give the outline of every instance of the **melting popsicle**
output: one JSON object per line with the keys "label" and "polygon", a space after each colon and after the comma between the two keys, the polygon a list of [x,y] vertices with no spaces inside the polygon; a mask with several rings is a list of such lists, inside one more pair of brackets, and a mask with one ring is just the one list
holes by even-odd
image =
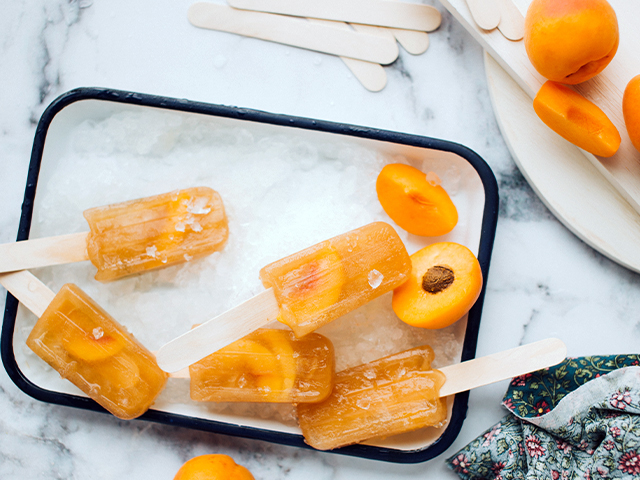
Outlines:
{"label": "melting popsicle", "polygon": [[297,407],[299,423],[306,443],[320,450],[328,450],[360,442],[376,437],[393,435],[429,426],[436,426],[445,422],[447,415],[446,400],[439,397],[439,391],[446,379],[440,371],[430,369],[435,354],[430,346],[421,346],[337,373],[334,389],[326,400],[315,404],[301,404]]}
{"label": "melting popsicle", "polygon": [[136,418],[145,412],[164,388],[168,375],[159,368],[152,353],[143,346],[123,327],[74,284],[64,285],[56,295],[28,271],[0,274],[0,283],[39,318],[27,340],[27,345],[41,358],[51,366],[64,378],[70,381],[91,398],[114,415],[122,419]]}
{"label": "melting popsicle", "polygon": [[291,331],[273,329],[260,329],[229,345],[189,367],[191,398],[196,401],[235,402],[299,403],[321,401],[329,395],[333,386],[334,364],[334,352],[332,343],[325,337],[318,334],[310,334],[299,340]]}
{"label": "melting popsicle", "polygon": [[400,238],[391,226],[383,222],[375,222],[325,241],[265,266],[259,273],[266,290],[240,305],[204,323],[163,346],[157,355],[159,365],[166,371],[174,372],[182,369],[274,320],[278,319],[290,327],[298,337],[302,337],[325,324],[391,290],[403,283],[409,276],[411,269],[411,260]]}
{"label": "melting popsicle", "polygon": [[0,272],[13,271],[86,260],[90,260],[98,270],[95,279],[102,281],[110,281],[126,276],[191,260],[208,255],[223,248],[228,236],[228,224],[222,200],[217,192],[207,187],[194,187],[145,198],[86,210],[84,214],[90,228],[89,232],[32,240],[0,245]]}

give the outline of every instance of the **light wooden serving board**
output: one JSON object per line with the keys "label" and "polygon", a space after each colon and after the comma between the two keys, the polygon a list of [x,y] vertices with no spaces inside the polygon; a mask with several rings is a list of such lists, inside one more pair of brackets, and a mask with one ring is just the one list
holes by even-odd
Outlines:
{"label": "light wooden serving board", "polygon": [[[622,143],[618,152],[610,158],[596,157],[584,151],[580,151],[632,207],[636,212],[640,212],[640,154],[632,145],[624,125],[621,105],[623,92],[629,80],[640,73],[640,30],[639,26],[640,12],[640,2],[632,0],[609,0],[617,14],[620,32],[620,44],[616,56],[603,72],[587,82],[575,86],[576,90],[599,106],[617,127],[622,137]],[[534,97],[545,79],[536,72],[526,54],[523,41],[514,42],[506,39],[497,29],[486,31],[478,27],[473,18],[465,0],[440,0],[443,4],[479,42],[482,46],[513,79],[530,98]],[[531,0],[512,0],[524,15]],[[574,179],[566,179],[566,189]]]}
{"label": "light wooden serving board", "polygon": [[640,272],[640,216],[585,156],[580,149],[558,136],[539,120],[533,108],[530,98],[511,77],[489,54],[485,52],[485,66],[490,94],[500,129],[516,164],[533,189],[552,212],[565,226],[586,243],[612,260],[636,272]]}

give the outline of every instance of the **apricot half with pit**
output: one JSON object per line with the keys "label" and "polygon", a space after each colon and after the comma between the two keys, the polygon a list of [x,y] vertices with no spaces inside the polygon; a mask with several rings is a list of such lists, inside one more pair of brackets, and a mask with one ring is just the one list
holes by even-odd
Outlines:
{"label": "apricot half with pit", "polygon": [[615,11],[606,0],[533,0],[529,6],[526,14],[524,42],[527,54],[535,69],[543,76],[552,81],[573,85],[586,81],[598,74],[610,63],[618,49],[619,39],[619,29]]}
{"label": "apricot half with pit", "polygon": [[445,189],[435,181],[429,182],[427,175],[418,169],[404,164],[389,164],[384,167],[377,178],[376,185],[377,196],[383,209],[398,226],[410,233],[422,236],[439,236],[450,232],[458,222],[458,212]]}
{"label": "apricot half with pit", "polygon": [[397,316],[406,323],[413,326],[431,329],[440,329],[455,323],[467,313],[479,297],[483,282],[482,272],[477,258],[466,246],[452,242],[440,242],[428,246],[411,255],[412,271],[409,280],[393,291],[392,307]]}

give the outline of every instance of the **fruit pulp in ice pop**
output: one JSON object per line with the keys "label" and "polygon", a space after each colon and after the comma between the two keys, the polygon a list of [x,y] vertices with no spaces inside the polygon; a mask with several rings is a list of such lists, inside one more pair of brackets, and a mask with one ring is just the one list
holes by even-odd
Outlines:
{"label": "fruit pulp in ice pop", "polygon": [[85,210],[84,215],[91,229],[87,242],[87,250],[90,260],[98,270],[95,279],[102,281],[110,281],[125,276],[188,261],[210,254],[223,248],[228,236],[228,224],[222,199],[217,192],[207,187],[195,187],[136,200]]}
{"label": "fruit pulp in ice pop", "polygon": [[325,337],[318,334],[310,334],[299,340],[291,331],[275,329],[259,329],[189,367],[191,399],[198,401],[291,403],[320,401],[328,396],[333,385],[334,367],[334,350],[330,341]]}
{"label": "fruit pulp in ice pop", "polygon": [[443,373],[430,369],[434,354],[430,346],[421,346],[337,373],[333,391],[326,400],[315,404],[300,404],[297,408],[299,423],[306,442],[318,450],[328,450],[379,437],[385,437],[418,429],[427,426],[438,426],[445,422],[447,415],[446,400],[439,397],[439,390],[446,380]]}
{"label": "fruit pulp in ice pop", "polygon": [[279,320],[287,325],[300,337],[349,312],[404,283],[408,278],[411,271],[411,260],[402,242],[393,227],[383,222],[375,222],[325,241],[265,266],[260,272],[260,278],[266,288],[272,287],[280,308]]}
{"label": "fruit pulp in ice pop", "polygon": [[154,355],[136,340],[129,332],[75,285],[66,283],[60,290],[33,328],[27,340],[27,345],[41,358],[56,370],[64,378],[70,381],[91,398],[114,415],[122,419],[131,419],[140,416],[147,410],[164,387],[168,375],[158,367]]}

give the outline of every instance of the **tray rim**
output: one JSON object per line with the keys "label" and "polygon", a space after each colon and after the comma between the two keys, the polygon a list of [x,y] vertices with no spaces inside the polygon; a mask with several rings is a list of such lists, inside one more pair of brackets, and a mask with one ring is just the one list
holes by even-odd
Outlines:
{"label": "tray rim", "polygon": [[[498,217],[499,199],[497,181],[488,164],[476,153],[467,147],[450,141],[380,129],[273,113],[257,110],[98,87],[80,87],[64,93],[52,101],[42,114],[35,132],[16,242],[28,239],[30,230],[38,178],[48,129],[55,116],[67,106],[82,100],[96,100],[215,116],[286,127],[303,129],[362,138],[454,153],[469,162],[476,171],[483,185],[485,198],[478,256],[484,280],[479,298],[469,312],[462,350],[462,362],[475,357],[479,329]],[[19,301],[8,292],[0,338],[0,355],[6,371],[16,386],[34,399],[49,403],[105,413],[109,413],[89,398],[44,389],[31,382],[18,367],[13,348],[13,338]],[[353,445],[325,452],[396,463],[420,463],[440,455],[453,443],[460,431],[467,412],[469,391],[455,395],[451,419],[443,434],[433,443],[425,448],[413,450],[401,450],[385,447],[362,445]],[[317,451],[305,443],[301,435],[199,418],[150,409],[137,419],[169,425],[299,447]]]}

